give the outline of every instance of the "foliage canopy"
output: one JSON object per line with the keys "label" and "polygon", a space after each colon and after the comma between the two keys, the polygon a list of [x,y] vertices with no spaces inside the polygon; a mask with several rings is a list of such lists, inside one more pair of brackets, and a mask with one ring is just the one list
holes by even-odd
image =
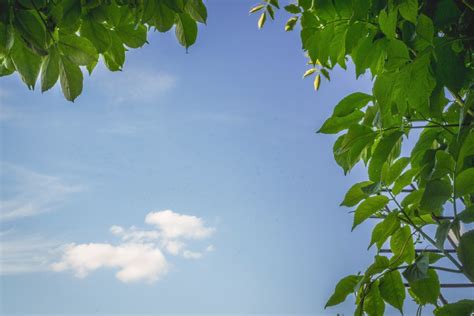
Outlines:
{"label": "foliage canopy", "polygon": [[[344,68],[349,61],[354,64],[357,77],[369,71],[373,80],[372,94],[358,92],[348,95],[335,106],[332,116],[328,118],[318,132],[338,135],[333,148],[335,161],[347,174],[360,160],[367,166],[368,180],[351,186],[341,205],[355,208],[352,230],[372,217],[379,221],[374,228],[369,247],[376,246],[374,261],[364,272],[347,276],[338,283],[325,307],[334,306],[344,301],[349,294],[354,293],[356,298],[356,315],[383,315],[387,303],[402,312],[407,292],[419,306],[419,314],[425,304],[435,305],[435,315],[470,315],[474,310],[474,301],[468,299],[449,304],[442,295],[439,271],[463,274],[467,282],[474,282],[474,229],[463,233],[460,225],[474,222],[474,91],[474,18],[472,1],[438,0],[300,0],[284,7],[286,11],[294,15],[286,22],[285,31],[292,31],[299,22],[302,48],[307,54],[311,66],[302,77],[314,76],[314,88],[319,89],[322,76],[330,81],[330,70],[337,66]],[[257,27],[262,28],[268,15],[273,20],[280,3],[275,0],[266,0],[249,11],[260,14]],[[386,246],[393,256],[383,256],[381,250]],[[444,248],[447,243],[456,251],[454,256]],[[429,244],[436,252],[424,251]],[[411,146],[406,140],[412,138]]]}
{"label": "foliage canopy", "polygon": [[142,47],[147,41],[148,30],[152,29],[167,33],[174,25],[177,39],[186,49],[194,43],[197,37],[197,22],[206,24],[207,10],[202,0],[47,0],[0,0],[0,76],[5,76],[17,72],[28,88],[34,89],[38,77],[41,76],[41,88],[43,92],[53,87],[59,79],[63,93],[66,99],[73,101],[81,94],[83,85],[83,75],[80,67],[86,67],[90,75],[96,65],[101,54],[107,68],[112,71],[120,71],[125,61],[125,52],[129,49]]}

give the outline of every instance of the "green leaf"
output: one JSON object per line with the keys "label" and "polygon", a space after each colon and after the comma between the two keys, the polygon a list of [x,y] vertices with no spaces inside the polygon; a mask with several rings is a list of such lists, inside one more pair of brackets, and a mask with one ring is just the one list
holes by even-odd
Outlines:
{"label": "green leaf", "polygon": [[336,160],[343,168],[346,172],[352,169],[352,168],[361,158],[364,152],[370,149],[376,137],[376,133],[372,129],[367,126],[363,125],[352,125],[348,130],[347,134],[343,138],[342,142],[334,152],[334,156],[337,157]]}
{"label": "green leaf", "polygon": [[390,247],[393,254],[392,258],[393,262],[405,262],[409,264],[414,260],[415,256],[415,252],[413,240],[411,231],[408,226],[403,226],[392,235],[390,242]]}
{"label": "green leaf", "polygon": [[332,116],[342,117],[350,114],[356,110],[358,110],[366,106],[373,98],[372,96],[361,92],[357,92],[349,95],[343,98],[335,107]]}
{"label": "green leaf", "polygon": [[385,308],[385,304],[380,293],[379,286],[379,281],[375,281],[370,288],[370,289],[365,298],[363,309],[367,314],[369,316],[383,316],[384,314]]}
{"label": "green leaf", "polygon": [[386,218],[376,225],[372,231],[371,242],[370,240],[369,248],[374,244],[376,244],[378,249],[380,249],[390,236],[394,234],[400,227],[400,221],[396,212],[391,212]]}
{"label": "green leaf", "polygon": [[66,56],[61,56],[59,66],[59,74],[62,91],[66,99],[70,101],[73,101],[81,94],[83,86],[83,77],[82,72],[77,64],[71,62]]}
{"label": "green leaf", "polygon": [[433,45],[434,31],[434,27],[433,22],[430,18],[423,14],[421,14],[418,19],[416,26],[416,30],[415,47],[417,50],[421,51],[428,47]]}
{"label": "green leaf", "polygon": [[379,288],[381,296],[385,301],[394,307],[398,309],[403,316],[403,306],[406,295],[405,289],[402,278],[398,270],[394,270],[384,274],[380,281]]}
{"label": "green leaf", "polygon": [[395,38],[396,34],[396,28],[398,12],[395,10],[389,10],[388,14],[385,10],[384,10],[380,12],[378,20],[380,27],[380,28],[385,35],[389,38]]}
{"label": "green leaf", "polygon": [[461,236],[459,244],[457,251],[458,257],[463,266],[463,270],[465,274],[469,277],[472,282],[474,282],[474,230],[470,230],[462,235]]}
{"label": "green leaf", "polygon": [[298,20],[298,17],[290,17],[292,18],[288,19],[287,23],[285,25],[285,30],[286,32],[291,31],[293,30]]}
{"label": "green leaf", "polygon": [[73,62],[78,65],[88,65],[93,63],[98,60],[98,54],[96,49],[90,41],[84,37],[80,37],[74,34],[69,35],[61,35],[59,39],[58,46],[62,53]]}
{"label": "green leaf", "polygon": [[37,77],[38,77],[41,65],[41,57],[35,54],[25,46],[19,37],[16,37],[13,46],[11,50],[11,58],[16,69],[19,73],[21,78],[25,83],[29,89],[34,89]]}
{"label": "green leaf", "polygon": [[186,12],[195,20],[201,23],[205,24],[207,20],[208,12],[207,14],[207,9],[202,0],[188,0],[188,1],[185,7]]}
{"label": "green leaf", "polygon": [[427,272],[428,274],[429,262],[429,255],[424,253],[422,253],[416,258],[415,262],[407,267],[403,273],[403,275],[407,281],[412,282],[417,280],[426,278],[428,277]]}
{"label": "green leaf", "polygon": [[402,190],[404,188],[410,184],[412,183],[413,177],[417,174],[417,170],[413,169],[409,169],[400,176],[395,182],[392,188],[392,190],[393,194],[398,195]]}
{"label": "green leaf", "polygon": [[197,35],[197,26],[196,22],[192,19],[190,15],[186,13],[176,14],[176,27],[175,31],[177,39],[178,39],[179,43],[187,49],[196,41]]}
{"label": "green leaf", "polygon": [[396,39],[391,39],[387,47],[387,60],[385,66],[387,70],[392,70],[397,69],[404,65],[410,61],[407,45],[403,41]]}
{"label": "green leaf", "polygon": [[333,116],[326,120],[323,125],[318,131],[318,133],[331,134],[335,134],[356,124],[364,117],[364,112],[357,110],[343,117]]}
{"label": "green leaf", "polygon": [[433,171],[431,175],[431,179],[437,179],[442,178],[447,175],[452,174],[454,171],[455,166],[455,162],[452,156],[447,152],[440,150],[438,150],[435,155],[435,166]]}
{"label": "green leaf", "polygon": [[59,55],[56,48],[52,48],[49,53],[43,60],[41,70],[41,91],[43,92],[48,90],[53,87],[56,83],[59,77]]}
{"label": "green leaf", "polygon": [[444,244],[447,237],[450,229],[451,229],[451,223],[449,220],[445,220],[440,223],[437,228],[435,236],[436,246],[439,249],[444,249]]}
{"label": "green leaf", "polygon": [[62,18],[60,24],[60,28],[66,28],[72,31],[76,31],[79,27],[80,23],[81,11],[81,1],[73,0],[64,0],[60,3],[62,4],[63,12]]}
{"label": "green leaf", "polygon": [[458,301],[458,302],[445,305],[436,310],[435,311],[435,315],[438,316],[471,316],[474,311],[474,300],[471,300],[465,299]]}
{"label": "green leaf", "polygon": [[138,48],[142,46],[146,43],[147,39],[147,30],[144,25],[140,25],[136,27],[134,24],[128,24],[126,25],[121,25],[115,28],[117,34],[126,46],[133,48]]}
{"label": "green leaf", "polygon": [[417,298],[422,305],[429,303],[436,305],[438,297],[440,293],[440,286],[438,276],[434,269],[429,269],[427,273],[427,277],[425,278],[416,280],[412,282],[409,282],[410,288],[412,292]]}
{"label": "green leaf", "polygon": [[105,52],[110,48],[112,42],[111,38],[110,31],[101,24],[96,22],[89,18],[83,20],[80,31],[81,36],[87,38],[95,47],[98,52],[103,54]]}
{"label": "green leaf", "polygon": [[37,13],[33,11],[29,10],[17,10],[15,13],[14,25],[16,30],[26,42],[29,48],[34,52],[39,55],[43,56],[47,54],[46,47],[46,31],[45,27]]}
{"label": "green leaf", "polygon": [[375,196],[369,197],[360,204],[355,211],[355,214],[353,223],[352,230],[376,212],[380,210],[387,204],[389,200],[386,196],[381,195],[379,196]]}
{"label": "green leaf", "polygon": [[375,149],[368,167],[369,179],[377,183],[381,178],[382,169],[383,165],[388,159],[391,153],[396,146],[396,145],[400,140],[404,132],[397,131],[385,136],[380,140]]}
{"label": "green leaf", "polygon": [[443,254],[433,253],[429,253],[427,254],[429,258],[429,264],[431,264],[435,263],[439,260],[445,257],[444,256]]}
{"label": "green leaf", "polygon": [[364,181],[355,184],[348,190],[341,205],[347,206],[349,207],[357,205],[360,201],[368,197],[368,194],[363,191],[362,188],[368,185],[372,184],[372,182],[370,181]]}
{"label": "green leaf", "polygon": [[452,188],[450,183],[448,181],[436,179],[428,182],[425,189],[424,193],[420,202],[420,214],[427,214],[434,213],[439,215],[442,210],[442,207],[451,196],[452,192]]}
{"label": "green leaf", "polygon": [[418,10],[418,0],[405,0],[400,3],[399,7],[399,12],[402,17],[407,20],[413,23],[414,24],[416,24],[417,20]]}
{"label": "green leaf", "polygon": [[464,170],[458,174],[455,181],[456,191],[457,196],[462,196],[468,194],[473,194],[474,192],[474,168],[469,168],[465,170]]}
{"label": "green leaf", "polygon": [[370,265],[366,271],[365,276],[368,277],[382,272],[389,267],[389,260],[388,258],[384,256],[377,255],[373,258],[375,258],[374,263]]}
{"label": "green leaf", "polygon": [[297,14],[301,13],[301,11],[299,7],[297,5],[293,4],[288,4],[290,5],[287,5],[283,8],[288,12],[293,14]]}
{"label": "green leaf", "polygon": [[464,223],[473,223],[474,221],[474,205],[468,206],[465,210],[458,214],[458,218]]}
{"label": "green leaf", "polygon": [[355,287],[359,281],[363,277],[356,275],[349,275],[339,281],[335,288],[334,292],[326,303],[325,308],[332,306],[337,305],[343,302],[349,294],[353,293]]}
{"label": "green leaf", "polygon": [[167,6],[163,3],[162,2],[158,2],[157,4],[155,13],[154,18],[154,25],[158,31],[163,32],[165,32],[171,29],[175,22],[175,16],[177,16],[175,12],[174,12]]}
{"label": "green leaf", "polygon": [[110,32],[112,42],[111,46],[108,51],[104,52],[104,60],[105,64],[109,70],[113,71],[117,71],[121,70],[125,61],[125,48],[123,45],[121,40],[115,32]]}
{"label": "green leaf", "polygon": [[388,170],[384,173],[383,171],[381,180],[388,186],[392,184],[393,182],[399,178],[401,174],[408,164],[409,164],[410,160],[408,157],[402,157],[398,159],[387,169]]}

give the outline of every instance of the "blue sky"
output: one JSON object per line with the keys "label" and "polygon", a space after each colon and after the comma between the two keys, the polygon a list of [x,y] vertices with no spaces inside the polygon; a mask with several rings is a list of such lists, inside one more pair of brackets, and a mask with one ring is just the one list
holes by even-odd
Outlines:
{"label": "blue sky", "polygon": [[[91,77],[86,76],[83,93],[74,104],[65,101],[58,87],[49,92],[28,91],[16,75],[0,79],[2,184],[2,216],[0,226],[3,254],[0,281],[0,313],[312,313],[322,316],[324,303],[341,277],[358,271],[372,261],[372,252],[366,252],[371,226],[363,225],[351,233],[352,218],[347,209],[338,206],[350,184],[365,179],[363,168],[358,167],[347,177],[332,159],[333,137],[314,133],[342,97],[351,92],[370,91],[369,78],[356,79],[353,71],[334,70],[331,83],[323,82],[319,91],[314,93],[311,81],[300,79],[306,67],[297,32],[284,33],[284,12],[278,13],[278,20],[257,31],[256,17],[247,14],[254,1],[230,1],[207,1],[209,17],[207,26],[201,27],[197,43],[187,52],[177,44],[173,34],[150,33],[149,46],[128,52],[124,71],[112,74],[99,65]],[[145,248],[141,269],[148,262],[166,265],[143,276],[124,273],[122,279],[117,273],[133,264],[122,258],[123,246],[132,239],[145,247],[153,237],[136,237],[145,231],[159,236],[155,241],[162,257]],[[84,267],[89,263],[74,261],[74,251],[96,252],[97,269]],[[353,310],[349,303],[325,312],[329,315]],[[183,230],[173,234],[167,228],[176,222]],[[167,248],[170,241],[180,245],[174,253]],[[99,258],[104,252],[115,260],[111,263]],[[170,215],[171,219],[146,220],[164,214]],[[74,246],[102,244],[98,249]]]}

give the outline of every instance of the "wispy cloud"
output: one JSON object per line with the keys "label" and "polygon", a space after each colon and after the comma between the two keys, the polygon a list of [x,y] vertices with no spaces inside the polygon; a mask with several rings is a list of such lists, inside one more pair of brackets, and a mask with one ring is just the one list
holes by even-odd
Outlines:
{"label": "wispy cloud", "polygon": [[42,238],[41,236],[25,236],[19,237],[12,231],[7,231],[5,232],[0,232],[0,275],[26,273],[50,270],[51,259],[60,252],[60,243]]}
{"label": "wispy cloud", "polygon": [[53,270],[58,272],[72,270],[76,276],[81,278],[85,277],[91,272],[101,268],[108,268],[119,269],[115,276],[122,282],[146,281],[151,282],[157,281],[169,271],[170,265],[162,252],[188,259],[199,259],[203,257],[205,252],[213,251],[214,247],[210,245],[201,252],[188,249],[189,242],[206,239],[214,234],[215,228],[206,226],[203,219],[195,216],[179,214],[169,210],[150,212],[145,219],[146,223],[156,227],[150,230],[143,230],[133,226],[127,229],[120,226],[114,225],[110,228],[110,233],[121,238],[121,243],[114,245],[106,243],[69,244],[65,246],[60,260],[51,265]]}
{"label": "wispy cloud", "polygon": [[4,221],[33,216],[54,210],[71,194],[83,190],[81,186],[68,184],[58,177],[36,172],[22,167],[2,162],[0,162],[0,177],[1,181],[0,202],[0,221]]}
{"label": "wispy cloud", "polygon": [[165,93],[173,89],[176,85],[177,79],[174,75],[161,71],[156,71],[152,69],[132,67],[125,67],[123,71],[119,73],[111,73],[107,71],[99,69],[99,73],[94,86],[98,87],[100,92],[105,94],[110,99],[117,103],[145,103],[154,101]]}

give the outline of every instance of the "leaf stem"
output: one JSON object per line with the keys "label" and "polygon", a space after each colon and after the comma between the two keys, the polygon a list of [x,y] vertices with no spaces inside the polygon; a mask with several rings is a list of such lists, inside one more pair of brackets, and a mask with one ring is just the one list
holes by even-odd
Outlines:
{"label": "leaf stem", "polygon": [[392,199],[406,218],[406,221],[417,231],[428,241],[442,252],[458,269],[462,270],[462,266],[452,255],[447,252],[442,248],[439,248],[436,244],[436,242],[419,227],[413,222],[403,208],[396,199],[392,192],[388,191]]}

